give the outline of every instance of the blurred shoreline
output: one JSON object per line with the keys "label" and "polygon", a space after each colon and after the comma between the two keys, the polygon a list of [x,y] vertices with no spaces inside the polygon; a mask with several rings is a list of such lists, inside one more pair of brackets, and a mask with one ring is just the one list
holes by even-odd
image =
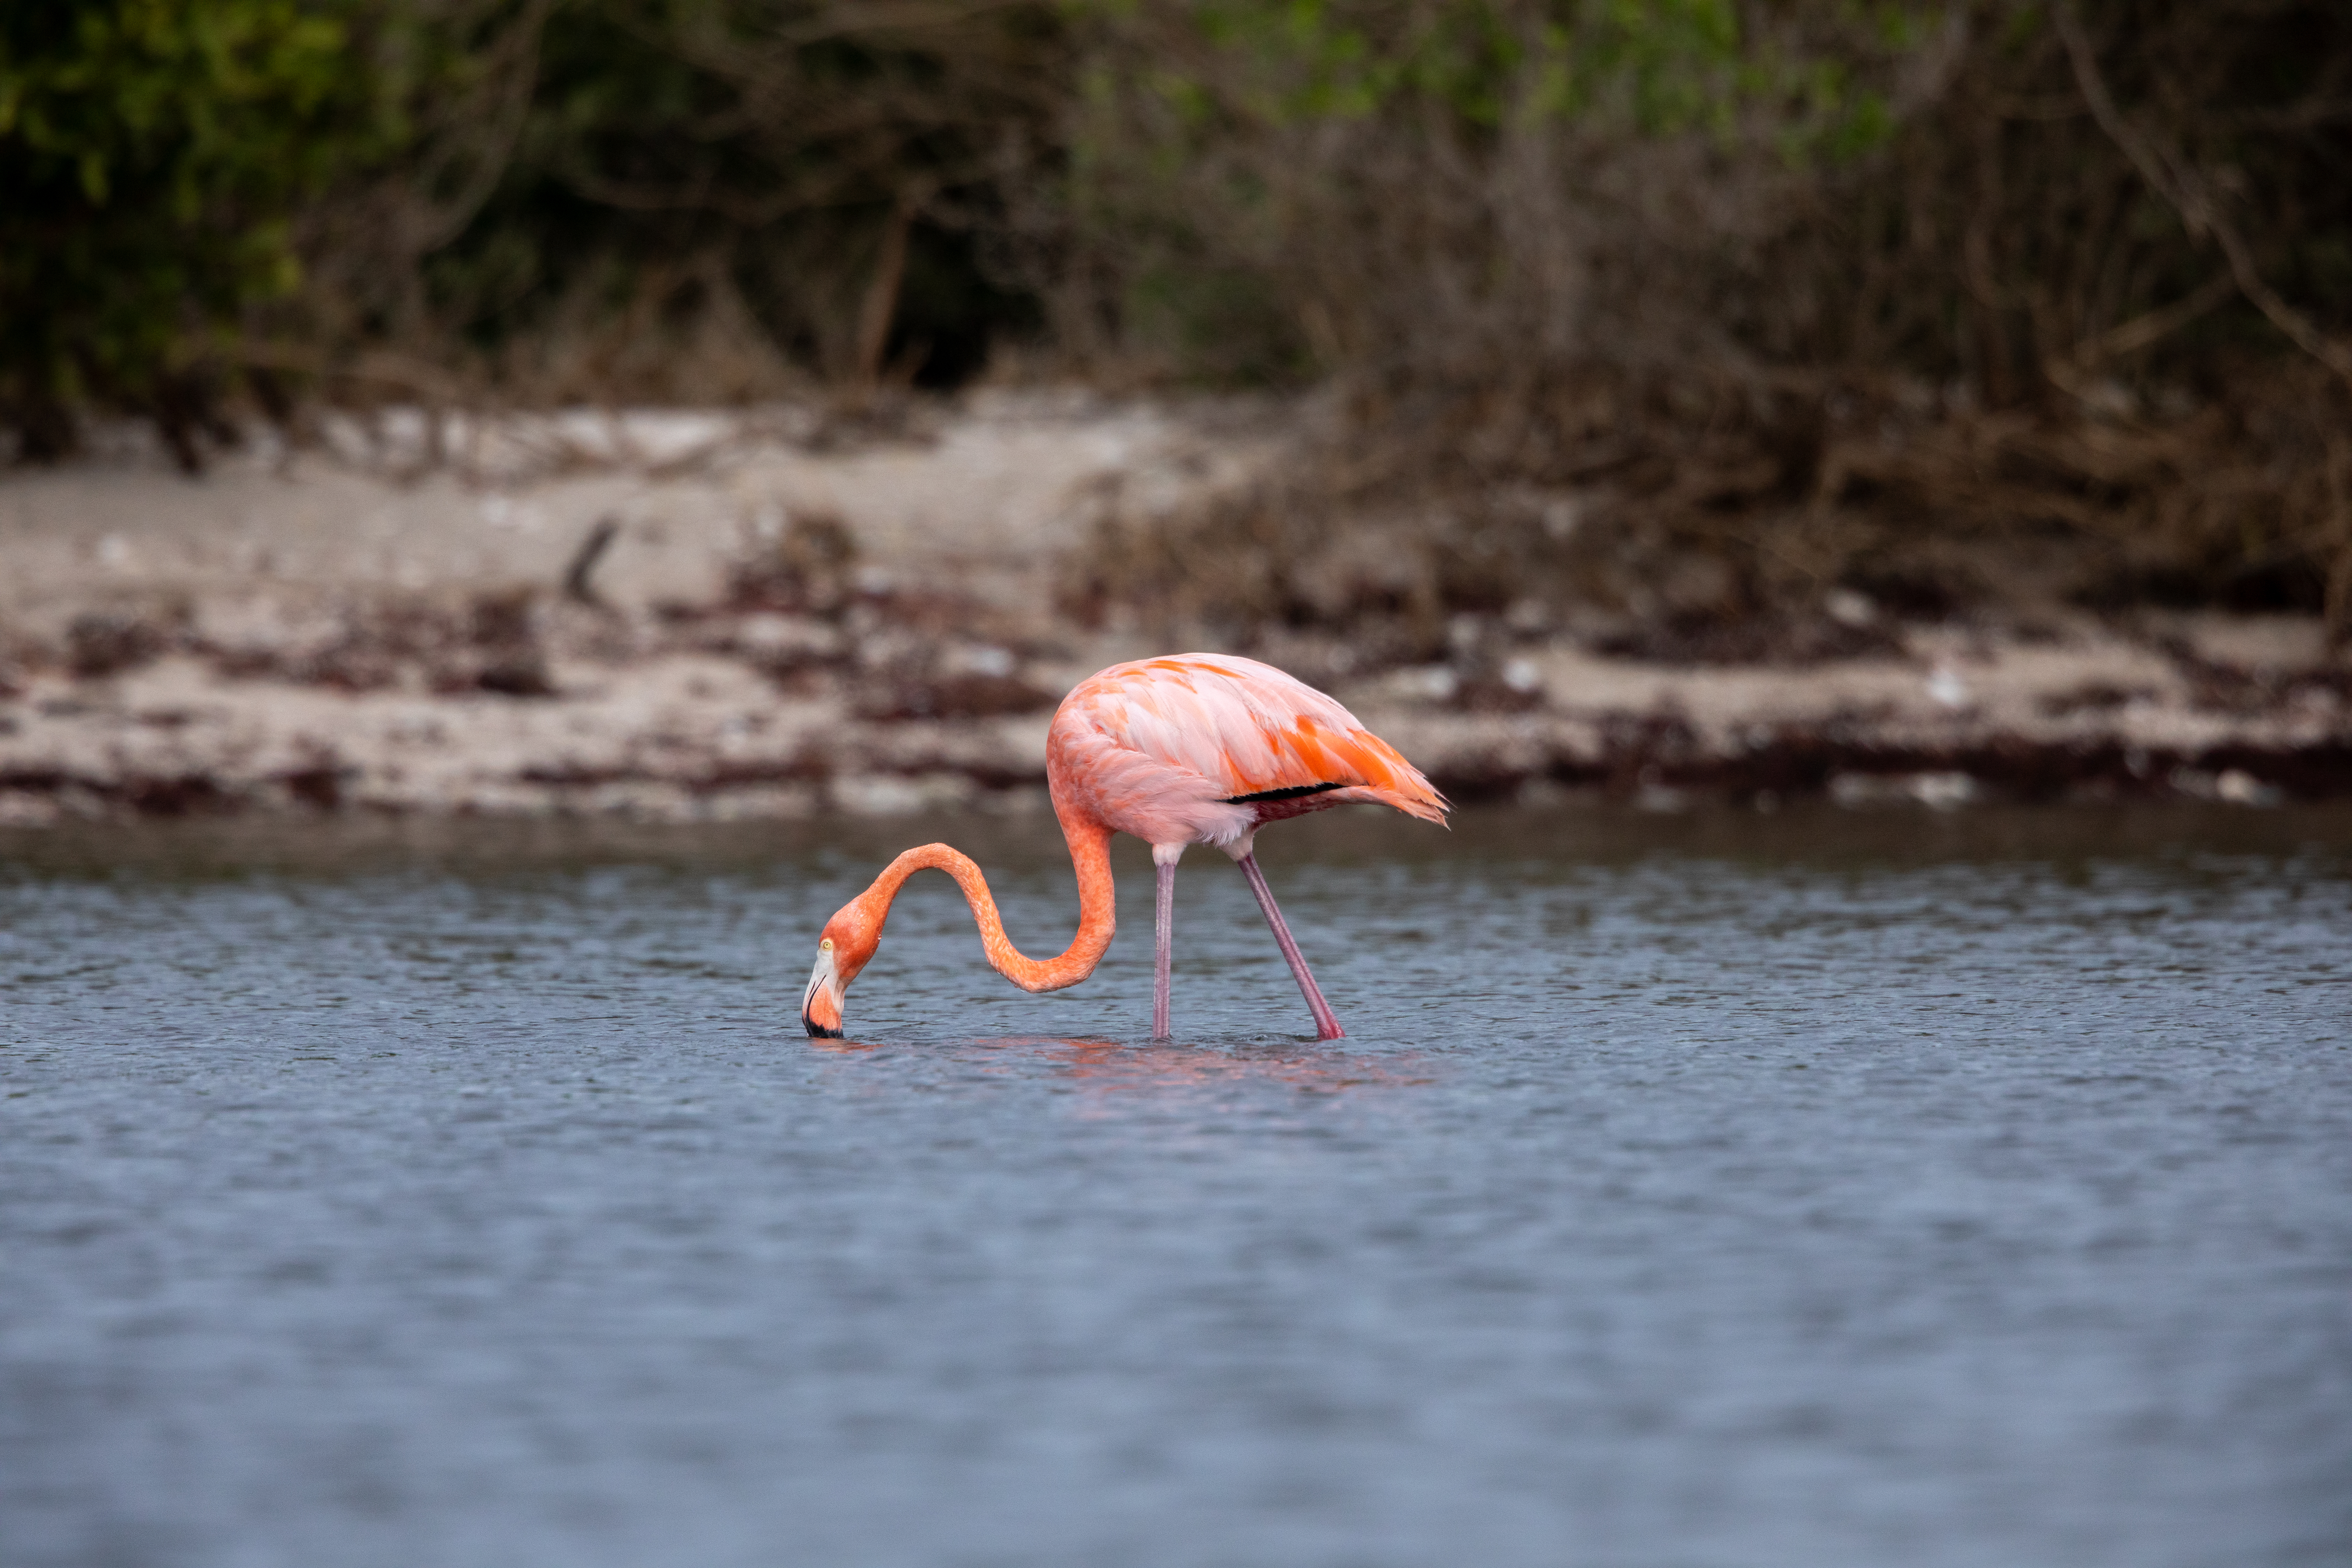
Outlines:
{"label": "blurred shoreline", "polygon": [[1622,657],[1590,617],[1517,612],[1455,618],[1402,654],[1305,626],[1240,639],[1078,601],[1072,563],[1107,530],[1185,515],[1276,476],[1321,415],[1314,404],[996,390],[950,403],[894,398],[736,411],[583,412],[437,424],[418,414],[328,421],[301,450],[258,433],[194,481],[130,426],[70,467],[0,477],[0,826],[257,812],[607,816],[656,822],[1044,810],[1043,737],[1055,701],[1078,679],[1116,659],[1222,642],[1326,686],[1462,802],[1879,805],[2152,798],[2265,805],[2352,795],[2352,669],[2328,657],[2317,617],[2147,612],[2105,616],[2057,607],[1907,621],[1851,592],[1825,599],[1830,645],[1751,647],[1738,662]]}

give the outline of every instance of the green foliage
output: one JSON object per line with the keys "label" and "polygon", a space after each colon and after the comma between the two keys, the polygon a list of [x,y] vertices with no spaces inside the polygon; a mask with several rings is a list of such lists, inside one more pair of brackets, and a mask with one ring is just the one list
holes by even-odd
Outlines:
{"label": "green foliage", "polygon": [[[29,0],[0,8],[0,417],[30,455],[58,449],[79,406],[144,410],[184,423],[266,332],[363,397],[495,387],[507,398],[768,396],[796,375],[963,377],[1042,314],[1069,360],[1215,381],[1284,382],[1337,370],[1483,386],[1538,365],[1646,364],[1686,384],[1708,365],[1864,366],[1972,385],[1994,407],[2042,395],[2049,366],[2274,344],[2274,328],[2242,301],[2177,319],[2221,269],[2209,236],[2163,202],[2080,102],[2049,0]],[[2126,119],[2237,227],[2262,277],[2339,336],[2351,268],[2352,12],[2322,0],[2074,0]],[[705,374],[668,349],[692,341],[743,347],[741,362]]]}
{"label": "green foliage", "polygon": [[[1772,7],[1710,0],[1213,0],[1189,5],[1077,0],[1089,44],[1087,76],[1070,121],[1066,191],[1080,239],[1115,256],[1127,288],[1112,308],[1138,345],[1196,374],[1276,379],[1361,362],[1368,344],[1394,360],[1417,299],[1497,301],[1548,268],[1534,252],[1591,236],[1538,235],[1549,201],[1508,170],[1555,170],[1555,196],[1640,161],[1695,172],[1676,150],[1703,151],[1729,205],[1750,200],[1759,159],[1792,172],[1836,170],[1884,147],[1896,132],[1889,85],[1927,43],[1937,0],[1825,0]],[[1712,239],[1692,233],[1685,251],[1703,251]],[[1657,207],[1684,193],[1657,191]]]}
{"label": "green foliage", "polygon": [[730,291],[793,357],[836,374],[855,372],[861,298],[889,226],[907,214],[914,226],[901,301],[927,321],[965,310],[977,319],[927,333],[931,357],[944,363],[960,353],[941,336],[977,335],[1014,311],[970,259],[973,205],[992,201],[996,148],[1010,132],[1038,141],[1060,89],[1055,16],[1049,5],[906,5],[871,8],[821,0],[574,0],[551,13],[540,43],[538,79],[507,172],[475,222],[425,268],[431,302],[470,346],[492,358],[564,312],[658,315]]}
{"label": "green foliage", "polygon": [[35,454],[70,439],[69,411],[88,398],[146,407],[171,397],[171,384],[250,304],[290,292],[300,280],[292,227],[299,207],[344,167],[397,147],[401,133],[355,50],[352,8],[281,0],[81,0],[76,4],[0,7],[0,211],[6,214],[6,244],[0,247],[0,417],[13,417]]}
{"label": "green foliage", "polygon": [[[1727,135],[1744,113],[1767,112],[1789,121],[1792,152],[1849,155],[1883,141],[1891,128],[1884,95],[1863,85],[1845,53],[1908,51],[1923,33],[1916,7],[1889,0],[1852,7],[1818,54],[1796,55],[1745,36],[1735,0],[1444,0],[1440,5],[1403,5],[1389,0],[1217,0],[1189,11],[1188,68],[1160,65],[1145,84],[1194,127],[1213,123],[1213,104],[1271,126],[1355,120],[1436,107],[1467,125],[1496,129],[1507,119],[1618,116],[1649,134],[1668,135],[1699,128]],[[1095,8],[1114,30],[1136,13],[1125,5]]]}

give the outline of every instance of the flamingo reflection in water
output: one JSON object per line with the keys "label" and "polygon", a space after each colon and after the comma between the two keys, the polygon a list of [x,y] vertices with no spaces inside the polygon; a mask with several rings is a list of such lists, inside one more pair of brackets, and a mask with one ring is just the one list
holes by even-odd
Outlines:
{"label": "flamingo reflection in water", "polygon": [[1376,803],[1443,826],[1447,805],[1421,773],[1330,697],[1265,664],[1237,657],[1195,653],[1115,665],[1081,682],[1061,703],[1047,734],[1048,791],[1072,854],[1080,899],[1079,930],[1064,953],[1042,961],[1023,955],[1008,939],[984,877],[970,858],[942,843],[907,850],[827,921],[803,1004],[803,1024],[813,1037],[840,1037],[848,985],[874,955],[894,897],[915,871],[937,868],[956,879],[973,911],[989,963],[1025,991],[1046,992],[1072,986],[1093,973],[1111,941],[1115,922],[1108,839],[1122,831],[1150,844],[1158,876],[1153,1039],[1170,1036],[1174,873],[1183,850],[1193,844],[1213,845],[1239,864],[1313,1015],[1318,1040],[1345,1034],[1307,967],[1254,857],[1255,835],[1267,823],[1345,804]]}
{"label": "flamingo reflection in water", "polygon": [[[1041,1059],[1051,1065],[1054,1077],[1077,1080],[1098,1092],[1151,1094],[1229,1089],[1243,1084],[1271,1082],[1286,1085],[1305,1094],[1335,1095],[1349,1089],[1419,1087],[1434,1081],[1426,1058],[1415,1052],[1376,1060],[1356,1054],[1320,1051],[1309,1047],[1204,1049],[1157,1042],[1139,1047],[1107,1039],[1017,1037],[971,1040],[958,1045],[959,1059],[984,1064],[1002,1052],[1013,1068]],[[898,1047],[892,1043],[817,1036],[809,1042],[814,1049],[845,1056],[879,1056]]]}

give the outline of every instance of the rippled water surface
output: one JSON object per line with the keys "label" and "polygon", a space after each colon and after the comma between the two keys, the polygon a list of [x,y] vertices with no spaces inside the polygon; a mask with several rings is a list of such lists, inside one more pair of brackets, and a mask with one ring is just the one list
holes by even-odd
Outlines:
{"label": "rippled water surface", "polygon": [[989,973],[950,883],[916,882],[850,1002],[850,1042],[804,1040],[791,1017],[820,921],[898,846],[946,831],[990,866],[1017,941],[1053,952],[1075,918],[1051,828],[992,823],[591,837],[486,829],[260,836],[247,828],[14,839],[0,858],[0,1563],[421,1568],[850,1564],[2041,1565],[2340,1565],[2352,1545],[2352,818],[2317,814],[1467,817],[1456,833],[1339,815],[1269,832],[1262,858],[1350,1037],[1321,1046],[1234,869],[1196,852],[1180,882],[1176,1044],[1148,1045],[1150,881],[1139,847],[1121,847],[1123,939],[1084,987],[1030,998]]}

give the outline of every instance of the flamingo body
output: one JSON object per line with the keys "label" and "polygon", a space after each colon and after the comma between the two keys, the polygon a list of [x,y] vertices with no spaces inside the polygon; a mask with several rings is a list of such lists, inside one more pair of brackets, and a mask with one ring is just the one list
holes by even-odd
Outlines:
{"label": "flamingo body", "polygon": [[1268,665],[1231,655],[1187,654],[1114,665],[1078,685],[1059,707],[1047,738],[1048,780],[1057,809],[1073,805],[1095,820],[1155,846],[1241,844],[1264,822],[1358,801],[1384,804],[1427,821],[1444,821],[1443,798],[1400,753],[1362,727],[1339,702]]}
{"label": "flamingo body", "polygon": [[1240,864],[1326,1039],[1343,1033],[1306,964],[1254,858],[1254,835],[1268,822],[1349,803],[1378,803],[1442,826],[1447,805],[1423,774],[1332,699],[1268,665],[1233,656],[1194,653],[1114,665],[1076,686],[1060,705],[1046,737],[1049,793],[1072,853],[1082,906],[1079,930],[1064,954],[1031,960],[1010,942],[981,871],[967,857],[941,843],[906,851],[828,921],[803,1005],[803,1023],[812,1035],[839,1035],[845,987],[872,956],[895,893],[916,870],[937,868],[955,877],[971,906],[990,963],[1024,990],[1047,991],[1076,984],[1091,973],[1112,938],[1115,900],[1107,846],[1111,833],[1123,831],[1151,845],[1158,875],[1154,1036],[1168,1035],[1174,869],[1185,847],[1215,845]]}

